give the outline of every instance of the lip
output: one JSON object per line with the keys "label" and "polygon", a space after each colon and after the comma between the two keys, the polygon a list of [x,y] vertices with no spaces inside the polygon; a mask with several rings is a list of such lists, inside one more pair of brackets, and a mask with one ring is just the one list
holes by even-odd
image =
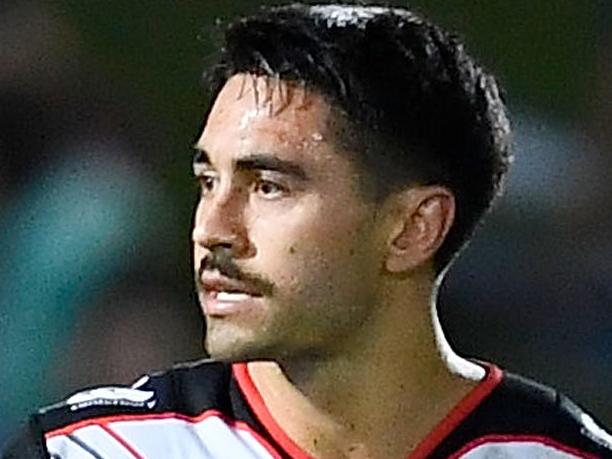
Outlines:
{"label": "lip", "polygon": [[[252,287],[245,283],[218,275],[208,275],[205,273],[200,277],[200,282],[203,289],[200,296],[204,314],[211,317],[225,317],[249,311],[257,307],[263,295]],[[220,295],[219,292],[225,292]]]}
{"label": "lip", "polygon": [[262,293],[252,286],[239,280],[231,279],[221,275],[208,272],[204,272],[200,278],[200,282],[203,288],[206,292],[239,292],[246,293],[254,297],[258,297],[263,296]]}
{"label": "lip", "polygon": [[208,317],[222,318],[247,313],[260,307],[261,297],[257,297],[246,294],[242,299],[233,301],[221,300],[217,297],[217,292],[204,292],[202,304],[204,314]]}

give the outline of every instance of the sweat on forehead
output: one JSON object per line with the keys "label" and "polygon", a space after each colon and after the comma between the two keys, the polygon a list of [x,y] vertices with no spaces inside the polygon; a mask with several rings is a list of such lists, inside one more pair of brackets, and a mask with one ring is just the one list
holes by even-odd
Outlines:
{"label": "sweat on forehead", "polygon": [[289,107],[300,109],[306,109],[313,101],[321,95],[315,89],[307,87],[304,83],[283,79],[279,75],[269,76],[243,72],[235,75],[230,78],[232,84],[226,86],[225,90],[233,91],[237,99],[249,98],[253,103],[253,114],[262,111],[271,116],[279,113]]}
{"label": "sweat on forehead", "polygon": [[[342,133],[342,138],[346,137],[351,130],[346,115],[334,102],[316,89],[295,81],[247,73],[238,73],[229,78],[213,103],[212,110],[222,114],[227,111],[229,106],[238,107],[232,102],[237,102],[240,109],[240,119],[237,127],[239,132],[244,132],[252,128],[257,119],[264,118],[275,118],[280,122],[291,128],[305,129],[303,134],[310,141],[320,141],[323,137],[328,138],[330,133],[337,134]],[[313,107],[318,115],[312,119],[311,125],[307,128],[302,124],[306,118],[300,116],[301,112],[307,111]]]}
{"label": "sweat on forehead", "polygon": [[[236,74],[228,80],[214,102],[204,133],[208,134],[210,129],[227,131],[232,130],[237,137],[247,141],[253,131],[273,131],[273,137],[283,143],[289,138],[293,139],[293,147],[299,149],[304,141],[303,149],[313,142],[316,143],[325,138],[329,139],[329,129],[335,129],[336,125],[333,107],[317,91],[310,91],[296,83],[247,74]],[[203,139],[211,137],[204,134]]]}

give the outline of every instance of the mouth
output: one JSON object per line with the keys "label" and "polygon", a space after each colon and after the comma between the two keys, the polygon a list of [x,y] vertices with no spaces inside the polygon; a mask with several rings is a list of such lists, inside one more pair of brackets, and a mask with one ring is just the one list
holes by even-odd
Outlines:
{"label": "mouth", "polygon": [[204,314],[209,317],[226,317],[247,312],[259,307],[263,295],[254,288],[240,282],[217,276],[212,277],[208,276],[203,276],[200,282],[201,286],[201,302]]}

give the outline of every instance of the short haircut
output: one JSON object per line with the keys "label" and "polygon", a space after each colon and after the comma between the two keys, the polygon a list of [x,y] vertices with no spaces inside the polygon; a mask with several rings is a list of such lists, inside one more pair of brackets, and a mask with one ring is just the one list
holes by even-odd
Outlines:
{"label": "short haircut", "polygon": [[436,273],[442,272],[466,243],[501,189],[511,161],[511,131],[506,109],[495,79],[474,61],[457,38],[407,9],[370,6],[293,4],[265,9],[251,16],[238,19],[228,25],[219,61],[207,75],[212,101],[231,76],[241,73],[266,76],[299,83],[322,94],[344,115],[352,132],[354,157],[371,179],[377,200],[411,185],[443,185],[452,192],[456,201],[455,220],[443,244],[434,256]]}

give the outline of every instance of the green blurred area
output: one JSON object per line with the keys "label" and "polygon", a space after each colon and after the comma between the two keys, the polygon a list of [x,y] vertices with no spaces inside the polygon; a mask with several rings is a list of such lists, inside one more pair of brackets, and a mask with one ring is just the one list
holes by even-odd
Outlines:
{"label": "green blurred area", "polygon": [[[261,4],[277,4],[290,2],[214,1],[126,1],[120,0],[92,1],[60,0],[54,4],[54,11],[70,22],[80,36],[82,58],[116,84],[137,97],[159,120],[159,129],[169,148],[163,155],[163,175],[170,190],[184,197],[188,190],[185,178],[185,158],[173,149],[186,144],[194,138],[199,128],[199,120],[206,104],[199,76],[204,68],[213,61],[221,33],[217,22],[256,10]],[[460,34],[474,53],[499,76],[508,91],[511,106],[518,103],[534,106],[540,111],[572,120],[584,115],[598,42],[597,31],[598,2],[594,0],[502,1],[480,0],[422,0],[410,2],[408,6],[416,9]],[[406,6],[407,2],[391,2]]]}
{"label": "green blurred area", "polygon": [[[410,6],[437,20],[452,30],[458,30],[474,51],[502,77],[513,94],[517,91],[529,103],[541,105],[546,109],[571,114],[581,109],[581,97],[587,85],[597,41],[597,0],[551,0],[538,2],[528,1],[421,0],[410,2]],[[71,19],[82,35],[83,50],[95,64],[109,72],[109,76],[125,80],[168,108],[178,103],[193,101],[195,76],[204,60],[215,48],[214,39],[220,35],[214,26],[217,18],[225,19],[256,10],[259,4],[277,4],[289,2],[263,2],[235,1],[126,2],[115,0],[100,2],[79,2],[72,0],[61,0],[57,12]],[[407,2],[392,2],[406,6]]]}

